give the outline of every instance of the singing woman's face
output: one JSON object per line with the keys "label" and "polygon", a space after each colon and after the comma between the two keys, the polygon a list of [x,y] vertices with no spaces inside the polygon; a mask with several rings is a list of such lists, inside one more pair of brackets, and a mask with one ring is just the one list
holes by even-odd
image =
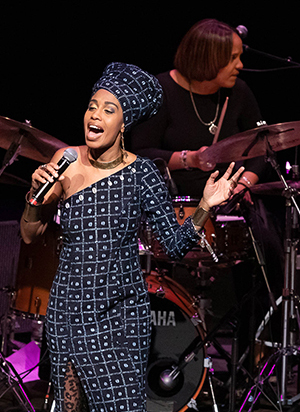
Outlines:
{"label": "singing woman's face", "polygon": [[103,151],[120,147],[120,143],[121,131],[124,132],[123,112],[119,102],[114,96],[113,94],[103,89],[99,89],[92,97],[90,101],[84,117],[84,125],[85,139],[86,143],[90,148],[103,150]]}

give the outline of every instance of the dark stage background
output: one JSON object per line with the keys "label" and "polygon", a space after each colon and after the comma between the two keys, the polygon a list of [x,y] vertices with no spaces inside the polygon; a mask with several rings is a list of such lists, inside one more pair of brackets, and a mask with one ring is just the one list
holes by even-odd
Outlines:
{"label": "dark stage background", "polygon": [[[271,3],[269,9],[261,2],[215,2],[211,1],[169,2],[116,2],[90,1],[80,2],[62,1],[58,3],[18,1],[2,5],[0,11],[0,74],[0,115],[22,122],[29,119],[34,127],[71,145],[83,144],[82,122],[92,85],[99,77],[104,67],[111,61],[124,61],[139,65],[154,74],[171,69],[175,51],[183,35],[196,21],[209,17],[217,18],[234,26],[245,25],[249,30],[248,36],[244,41],[249,47],[284,58],[290,57],[300,63],[299,14],[299,1]],[[241,73],[240,77],[246,80],[256,96],[265,120],[270,124],[299,120],[300,68],[265,73],[249,72]],[[1,220],[8,220],[19,216],[19,202],[23,204],[23,195],[28,188],[1,184],[0,204]],[[245,68],[261,69],[288,66],[248,51],[243,56]],[[18,161],[5,170],[28,181],[36,163],[20,156]],[[295,148],[279,153],[281,165],[288,159],[293,163]],[[0,162],[6,152],[0,148]]]}

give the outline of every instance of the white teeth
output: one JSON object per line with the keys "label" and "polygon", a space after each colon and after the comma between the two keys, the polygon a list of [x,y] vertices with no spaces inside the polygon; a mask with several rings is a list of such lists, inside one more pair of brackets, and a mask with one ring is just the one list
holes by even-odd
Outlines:
{"label": "white teeth", "polygon": [[90,125],[89,127],[91,131],[92,130],[96,132],[101,132],[104,130],[102,128],[98,128],[98,127],[94,125]]}

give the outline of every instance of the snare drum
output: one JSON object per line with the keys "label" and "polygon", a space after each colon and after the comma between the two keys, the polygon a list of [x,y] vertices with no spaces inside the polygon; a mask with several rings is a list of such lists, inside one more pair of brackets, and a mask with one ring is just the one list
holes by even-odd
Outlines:
{"label": "snare drum", "polygon": [[161,375],[176,365],[195,348],[195,344],[203,341],[205,327],[200,310],[193,299],[183,287],[167,276],[161,276],[155,271],[145,277],[150,296],[152,327],[152,334],[151,345],[146,377],[147,402],[148,410],[159,411],[165,410],[182,411],[187,410],[187,404],[198,396],[204,383],[207,369],[204,365],[205,354],[205,346],[197,352],[197,356],[182,369],[175,381],[175,387],[166,389],[161,383]]}

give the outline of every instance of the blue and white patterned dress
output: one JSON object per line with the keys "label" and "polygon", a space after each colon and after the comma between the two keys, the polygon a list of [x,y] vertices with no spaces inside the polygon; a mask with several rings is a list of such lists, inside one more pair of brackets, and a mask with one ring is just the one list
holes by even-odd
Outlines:
{"label": "blue and white patterned dress", "polygon": [[64,201],[62,207],[61,224],[64,238],[59,265],[50,294],[47,315],[47,336],[51,361],[56,404],[56,411],[63,411],[63,401],[64,379],[67,362],[71,360],[81,381],[88,400],[90,411],[113,412],[146,412],[145,378],[150,341],[150,311],[148,294],[139,261],[138,238],[138,228],[144,211],[155,233],[172,258],[180,259],[199,239],[189,217],[181,227],[177,221],[169,194],[156,167],[150,160],[137,157],[136,161],[119,171],[74,194]]}

